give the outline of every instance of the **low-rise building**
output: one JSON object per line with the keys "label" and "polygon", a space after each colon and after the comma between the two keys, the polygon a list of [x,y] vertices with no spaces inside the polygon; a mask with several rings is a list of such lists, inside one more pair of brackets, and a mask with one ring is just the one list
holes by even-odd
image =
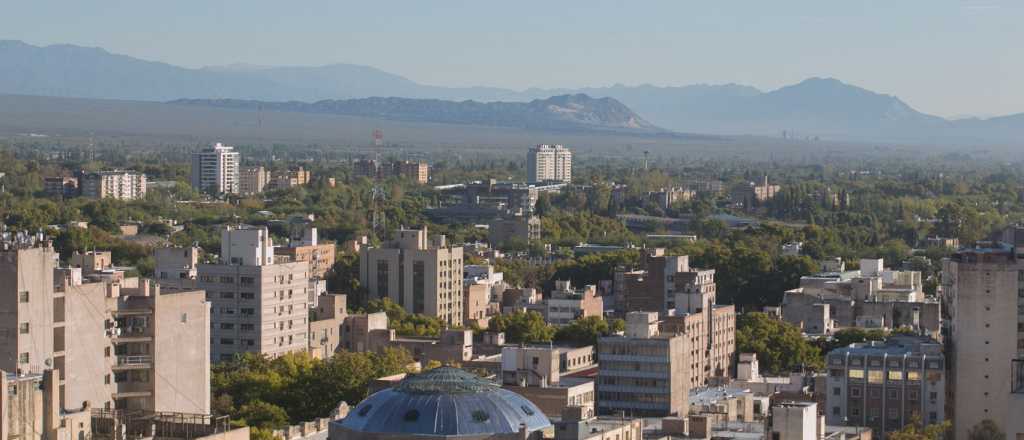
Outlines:
{"label": "low-rise building", "polygon": [[527,217],[518,217],[514,216],[496,219],[490,222],[488,226],[488,242],[491,246],[496,247],[506,246],[518,242],[524,245],[541,239],[541,222],[539,218],[535,216]]}
{"label": "low-rise building", "polygon": [[941,344],[929,338],[909,336],[892,336],[887,341],[856,344],[834,350],[826,356],[828,372],[825,413],[828,424],[839,425],[868,426],[884,440],[886,433],[897,430],[917,419],[929,425],[945,421],[946,393],[946,365]]}
{"label": "low-rise building", "polygon": [[569,280],[557,280],[553,291],[540,302],[532,306],[528,306],[527,309],[535,309],[543,315],[546,322],[558,326],[566,325],[577,319],[595,316],[599,317],[603,316],[603,298],[597,295],[597,287],[591,284],[580,289],[574,289]]}
{"label": "low-rise building", "polygon": [[614,417],[597,417],[593,415],[593,411],[582,407],[568,407],[560,415],[560,420],[554,422],[554,440],[639,440],[643,438],[643,423],[641,419]]}

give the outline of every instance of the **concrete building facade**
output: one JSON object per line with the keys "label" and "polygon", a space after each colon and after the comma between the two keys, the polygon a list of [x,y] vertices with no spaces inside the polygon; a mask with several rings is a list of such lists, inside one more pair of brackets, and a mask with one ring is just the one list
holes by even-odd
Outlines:
{"label": "concrete building facade", "polygon": [[686,360],[685,336],[660,333],[657,312],[631,312],[626,316],[626,335],[603,337],[599,340],[598,353],[600,358],[597,385],[597,409],[599,414],[613,414],[621,411],[633,416],[654,416],[685,415],[688,407],[688,395],[690,388],[688,381],[690,365]]}
{"label": "concrete building facade", "polygon": [[48,369],[58,370],[60,407],[79,408],[86,402],[96,408],[198,413],[209,414],[209,306],[200,290],[162,290],[152,281],[124,277],[121,272],[106,270],[83,279],[81,268],[56,268],[56,254],[48,244],[42,243],[32,247],[0,251],[0,284],[10,289],[0,306],[5,327],[0,344],[0,360],[4,370],[39,374]]}
{"label": "concrete building facade", "polygon": [[146,176],[140,172],[117,170],[109,171],[91,172],[83,173],[80,180],[81,190],[81,195],[88,198],[99,199],[110,198],[120,200],[135,200],[145,197],[146,191]]}
{"label": "concrete building facade", "polygon": [[250,167],[242,168],[239,173],[239,194],[245,196],[249,196],[262,193],[270,180],[270,173],[262,166]]}
{"label": "concrete building facade", "polygon": [[275,263],[273,244],[266,227],[227,228],[222,234],[220,262],[216,264],[199,264],[197,286],[205,291],[212,306],[210,349],[211,359],[215,361],[227,360],[239,353],[252,352],[274,357],[287,353],[305,351],[308,345],[309,313],[309,266],[308,262]]}
{"label": "concrete building facade", "polygon": [[451,326],[461,326],[463,321],[463,247],[448,247],[444,236],[429,237],[425,226],[423,229],[401,229],[396,232],[396,239],[381,248],[363,248],[360,252],[360,281],[367,289],[371,298],[389,298],[409,312],[440,318]]}
{"label": "concrete building facade", "polygon": [[943,261],[942,284],[945,302],[950,317],[949,348],[952,377],[952,416],[956,438],[967,438],[967,432],[975,425],[985,419],[992,419],[1011,439],[1024,437],[1024,382],[1024,261],[1021,257],[1024,250],[1018,243],[984,243],[975,248],[962,249]]}
{"label": "concrete building facade", "polygon": [[885,433],[897,430],[917,419],[927,424],[940,423],[945,420],[946,394],[946,365],[941,343],[926,337],[906,336],[894,336],[883,342],[856,344],[834,350],[826,355],[828,373],[825,410],[826,422],[831,425],[868,426],[884,440]]}

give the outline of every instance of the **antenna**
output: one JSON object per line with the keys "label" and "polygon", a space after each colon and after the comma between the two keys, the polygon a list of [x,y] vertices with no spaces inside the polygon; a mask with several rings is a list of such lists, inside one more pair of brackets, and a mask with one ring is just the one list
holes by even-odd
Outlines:
{"label": "antenna", "polygon": [[644,150],[646,151],[643,152],[644,158],[644,167],[645,171],[647,171],[649,162],[648,159],[649,155],[649,151]]}
{"label": "antenna", "polygon": [[378,129],[374,129],[372,134],[373,136],[374,146],[379,147],[383,146],[383,130],[376,128]]}

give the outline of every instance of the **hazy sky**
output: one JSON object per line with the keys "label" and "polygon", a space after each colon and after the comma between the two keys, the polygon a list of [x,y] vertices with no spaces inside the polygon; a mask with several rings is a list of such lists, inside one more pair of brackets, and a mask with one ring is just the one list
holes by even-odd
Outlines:
{"label": "hazy sky", "polygon": [[0,0],[0,39],[19,39],[34,44],[73,43],[190,67],[238,62],[273,65],[316,65],[340,62],[369,65],[427,84],[500,86],[509,88],[601,86],[617,83],[671,85],[736,82],[770,90],[812,76],[830,76],[883,93],[898,95],[917,109],[946,116],[967,114],[984,115],[1024,112],[1024,0],[747,0],[527,1],[365,0],[357,2],[333,0],[180,0],[166,1],[110,0]]}

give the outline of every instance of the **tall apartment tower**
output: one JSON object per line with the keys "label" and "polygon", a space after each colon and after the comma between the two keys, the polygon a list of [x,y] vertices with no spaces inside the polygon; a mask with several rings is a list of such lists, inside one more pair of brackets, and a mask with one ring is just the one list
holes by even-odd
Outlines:
{"label": "tall apartment tower", "polygon": [[39,374],[50,369],[59,371],[59,397],[62,408],[81,408],[86,401],[94,408],[119,409],[206,414],[210,413],[209,388],[209,306],[200,290],[164,290],[150,281],[124,277],[122,272],[109,270],[83,278],[81,268],[56,268],[56,253],[47,242],[0,250],[0,283],[6,291],[0,292],[0,321],[4,327],[0,341],[0,364],[5,371]]}
{"label": "tall apartment tower", "polygon": [[89,172],[82,174],[80,181],[82,197],[97,199],[110,198],[120,200],[131,200],[140,199],[145,196],[147,183],[146,176],[142,173],[131,171],[114,170],[114,171]]}
{"label": "tall apartment tower", "polygon": [[[212,306],[210,327],[211,361],[229,360],[236,354],[252,352],[274,357],[287,353],[304,351],[307,346],[309,303],[309,262],[275,263],[273,243],[266,227],[239,226],[222,231],[220,260],[218,264],[199,264],[197,286],[205,291]],[[158,260],[157,267],[177,267],[174,263],[168,264]]]}
{"label": "tall apartment tower", "polygon": [[360,281],[367,288],[370,297],[389,298],[409,312],[440,318],[451,326],[461,326],[463,322],[463,247],[448,247],[444,235],[428,237],[427,227],[421,229],[401,229],[396,231],[397,239],[382,248],[363,248],[360,253]]}
{"label": "tall apartment tower", "polygon": [[198,191],[213,194],[237,194],[240,190],[240,181],[239,170],[240,156],[238,152],[234,151],[234,147],[222,145],[221,143],[215,143],[212,147],[193,153],[192,158],[191,181],[192,187]]}
{"label": "tall apartment tower", "polygon": [[1024,248],[1014,246],[1021,243],[979,243],[978,247],[962,249],[943,261],[943,299],[951,319],[948,354],[951,365],[953,411],[952,415],[956,438],[966,438],[969,430],[984,419],[992,419],[1011,438],[1024,438],[1024,367],[1024,257]]}
{"label": "tall apartment tower", "polygon": [[561,145],[552,145],[543,144],[530,148],[528,153],[527,164],[528,180],[530,183],[552,181],[571,182],[572,178],[572,152],[567,148]]}

